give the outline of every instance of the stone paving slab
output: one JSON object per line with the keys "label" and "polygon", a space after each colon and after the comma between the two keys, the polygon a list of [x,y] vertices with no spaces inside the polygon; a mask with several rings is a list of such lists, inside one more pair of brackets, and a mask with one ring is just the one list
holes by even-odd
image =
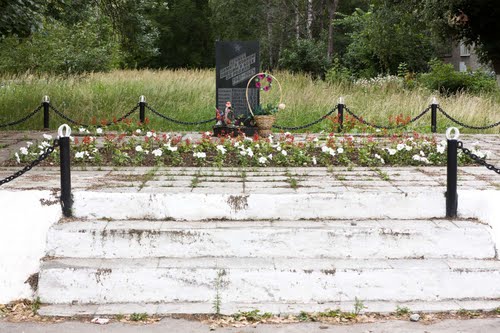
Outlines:
{"label": "stone paving slab", "polygon": [[[285,192],[299,192],[377,191],[409,191],[418,189],[422,191],[443,190],[446,185],[446,168],[438,167],[378,168],[381,173],[362,168],[353,168],[349,171],[342,167],[334,168],[273,168],[272,172],[267,169],[252,171],[252,176],[248,176],[245,167],[238,173],[232,173],[231,169],[217,169],[212,177],[211,169],[189,168],[180,169],[164,167],[158,169],[146,167],[112,169],[88,168],[82,170],[77,168],[72,171],[72,186],[74,190],[121,192],[209,192],[223,192],[227,190],[234,192],[272,191]],[[35,168],[23,176],[2,186],[2,189],[15,190],[38,189],[56,189],[60,188],[59,167]],[[500,190],[500,176],[482,166],[459,168],[458,189]],[[16,167],[0,168],[0,179],[18,171]],[[229,172],[232,176],[220,176]],[[204,175],[200,176],[201,171]]]}

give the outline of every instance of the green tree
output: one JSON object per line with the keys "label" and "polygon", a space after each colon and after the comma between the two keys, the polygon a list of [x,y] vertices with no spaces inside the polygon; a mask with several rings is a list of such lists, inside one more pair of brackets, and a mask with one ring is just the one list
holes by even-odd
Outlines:
{"label": "green tree", "polygon": [[345,54],[345,60],[352,70],[362,76],[370,77],[380,73],[391,74],[396,74],[400,63],[406,63],[410,71],[420,71],[426,69],[428,61],[435,55],[430,32],[423,17],[417,10],[413,9],[398,1],[374,1],[368,11],[357,9],[352,15],[340,17],[335,23],[349,31],[350,41]]}
{"label": "green tree", "polygon": [[153,60],[152,65],[156,67],[171,67],[175,68],[184,67],[204,67],[213,66],[214,62],[214,44],[210,22],[211,15],[208,0],[176,0],[167,2],[159,1],[150,16],[159,31],[158,55]]}
{"label": "green tree", "polygon": [[42,13],[45,4],[44,1],[24,0],[0,0],[0,38],[13,34],[20,36],[29,36],[34,31],[41,26],[42,20]]}

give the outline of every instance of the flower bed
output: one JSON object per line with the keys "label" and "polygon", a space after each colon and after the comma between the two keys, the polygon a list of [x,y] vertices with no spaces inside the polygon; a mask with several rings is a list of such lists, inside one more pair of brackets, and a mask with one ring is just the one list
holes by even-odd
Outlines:
{"label": "flower bed", "polygon": [[[437,142],[436,138],[417,134],[409,135],[405,134],[382,138],[370,136],[355,137],[348,135],[338,136],[334,134],[301,136],[300,140],[290,133],[277,134],[268,138],[250,137],[241,136],[236,138],[224,137],[212,138],[212,133],[206,131],[199,139],[185,138],[178,134],[162,133],[137,129],[131,134],[105,134],[99,129],[95,129],[92,134],[72,138],[72,166],[187,166],[198,166],[233,167],[243,166],[262,167],[280,166],[285,167],[346,166],[441,166],[446,164],[446,141]],[[52,137],[45,134],[40,142],[27,142],[25,147],[21,147],[4,166],[14,166],[27,164],[41,155],[51,143]],[[44,165],[58,165],[58,149],[45,161]],[[464,165],[473,163],[468,157],[459,152],[459,163]],[[489,157],[489,152],[481,152],[475,147],[474,153],[483,158]]]}

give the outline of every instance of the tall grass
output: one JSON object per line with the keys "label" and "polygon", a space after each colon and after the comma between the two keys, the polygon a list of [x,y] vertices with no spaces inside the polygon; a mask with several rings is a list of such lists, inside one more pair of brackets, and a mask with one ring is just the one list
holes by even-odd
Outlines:
{"label": "tall grass", "polygon": [[[158,111],[171,117],[186,121],[204,120],[214,116],[215,94],[215,70],[210,70],[124,70],[108,73],[94,73],[83,76],[39,76],[28,74],[0,77],[0,124],[18,119],[39,105],[43,96],[48,95],[53,106],[74,119],[88,123],[91,118],[112,120],[120,117],[136,105],[140,95],[145,95],[148,103]],[[349,109],[369,121],[380,124],[388,124],[389,116],[401,115],[414,117],[430,104],[432,93],[423,89],[406,90],[389,84],[380,86],[332,85],[322,81],[313,80],[307,76],[281,72],[274,74],[279,78],[283,88],[283,99],[288,107],[277,115],[277,124],[287,126],[301,125],[317,119],[329,111],[337,103],[339,96],[344,96],[345,102]],[[442,108],[457,119],[472,125],[483,125],[493,123],[500,120],[500,96],[496,94],[488,94],[476,96],[463,93],[446,97],[438,97]],[[147,112],[152,127],[166,131],[207,130],[211,129],[211,124],[196,126],[178,125],[161,119]],[[40,129],[42,125],[42,118],[40,114],[26,122],[9,129]],[[426,115],[417,123],[408,127],[410,130],[429,131],[430,123],[430,115]],[[325,120],[305,131],[329,131],[334,128],[332,122]],[[453,123],[438,114],[438,126],[441,133]],[[55,128],[64,121],[51,112],[51,128]],[[500,128],[496,127],[481,133],[500,133]],[[131,116],[138,120],[138,114]]]}

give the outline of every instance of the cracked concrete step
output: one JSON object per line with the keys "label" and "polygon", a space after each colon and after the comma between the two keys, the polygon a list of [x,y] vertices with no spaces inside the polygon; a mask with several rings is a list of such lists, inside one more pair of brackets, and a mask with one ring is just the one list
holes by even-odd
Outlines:
{"label": "cracked concrete step", "polygon": [[325,220],[321,221],[218,221],[196,222],[150,221],[88,221],[61,223],[52,226],[48,234],[46,252],[49,257],[102,258],[133,258],[166,257],[191,258],[200,257],[268,257],[319,258],[461,258],[490,259],[495,257],[495,246],[490,233],[490,226],[469,220]]}
{"label": "cracked concrete step", "polygon": [[[80,316],[111,315],[121,314],[146,313],[150,315],[163,315],[181,313],[214,314],[214,305],[207,302],[198,302],[184,303],[180,302],[170,303],[159,302],[161,303],[126,303],[92,304],[78,304],[74,305],[64,304],[42,305],[38,313],[43,316],[61,316],[65,317]],[[460,301],[453,300],[396,302],[392,301],[363,301],[364,311],[369,312],[386,313],[395,312],[398,306],[402,308],[407,307],[413,312],[434,312],[467,310],[474,311],[478,310],[487,311],[492,311],[500,307],[500,300],[471,299]],[[297,314],[302,311],[311,312],[320,312],[330,309],[338,309],[348,312],[354,311],[356,302],[348,301],[342,301],[323,303],[249,303],[227,302],[221,301],[221,313],[229,315],[242,311],[251,311],[257,309],[262,313],[267,312],[278,314]]]}
{"label": "cracked concrete step", "polygon": [[462,301],[471,299],[500,300],[500,261],[494,260],[361,260],[246,258],[209,258],[189,259],[151,258],[147,259],[54,259],[43,263],[41,267],[38,295],[43,303],[56,304],[70,304],[147,303],[161,302],[166,303],[203,303],[212,304],[218,292],[222,302],[259,304],[264,303],[297,304],[326,303],[344,301],[353,301],[357,298],[364,301],[389,301],[396,302],[453,300]]}
{"label": "cracked concrete step", "polygon": [[244,194],[229,194],[223,187],[208,189],[207,193],[180,192],[176,193],[109,193],[85,191],[75,193],[73,211],[75,217],[82,218],[185,220],[190,221],[216,219],[242,220],[261,219],[284,219],[288,220],[309,219],[352,219],[389,218],[401,219],[424,218],[442,218],[445,214],[445,201],[444,190],[418,190],[414,192],[388,191],[375,190],[371,191],[362,190],[327,193],[310,193],[294,192],[290,189],[278,189],[280,192],[269,191]]}

